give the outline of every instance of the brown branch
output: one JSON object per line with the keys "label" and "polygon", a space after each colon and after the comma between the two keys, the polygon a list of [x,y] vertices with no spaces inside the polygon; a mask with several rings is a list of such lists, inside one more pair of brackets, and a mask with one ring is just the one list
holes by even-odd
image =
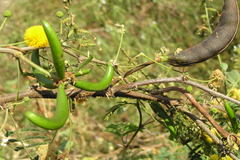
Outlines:
{"label": "brown branch", "polygon": [[41,48],[29,47],[25,47],[19,48],[15,46],[9,46],[5,47],[0,47],[0,52],[3,53],[11,53],[11,54],[17,51],[24,53],[23,54],[29,51],[32,51],[38,49],[43,49]]}
{"label": "brown branch", "polygon": [[12,94],[2,95],[0,99],[0,105],[4,105],[3,104],[16,101],[21,100],[25,97],[34,98],[56,98],[56,93],[52,92],[54,91],[48,90],[40,90],[42,91],[38,90],[39,91],[35,90],[32,89],[27,91],[21,92],[20,91],[19,96],[15,93]]}
{"label": "brown branch", "polygon": [[[8,46],[4,48],[0,47],[0,53],[5,53],[10,54],[16,57],[17,57],[16,55],[16,51],[23,53],[21,54],[26,54],[27,52],[32,51],[38,49],[44,49],[42,48],[28,47],[24,47],[20,48],[13,46]],[[89,57],[83,56],[80,57],[80,58],[73,53],[73,52],[68,49],[64,48],[63,51],[76,58],[78,58],[78,61],[82,61],[88,58]],[[107,64],[107,62],[102,61],[95,58],[91,61],[99,64]],[[47,46],[46,48],[48,48]]]}
{"label": "brown branch", "polygon": [[223,94],[210,89],[207,87],[201,84],[188,80],[186,80],[182,77],[175,77],[171,78],[167,78],[153,79],[132,83],[121,85],[115,86],[111,89],[113,93],[118,92],[116,91],[124,90],[135,89],[139,87],[140,86],[148,85],[152,84],[161,83],[167,83],[174,82],[181,83],[193,86],[194,87],[196,87],[208,93],[213,96],[222,98],[230,101],[238,105],[240,105],[240,101],[237,100]]}
{"label": "brown branch", "polygon": [[[181,88],[175,87],[170,87],[169,86],[168,91],[177,91],[185,95],[186,97],[199,112],[206,118],[221,135],[222,136],[227,139],[227,138],[232,136],[232,135],[222,128],[212,117],[207,111],[207,110],[198,103],[192,95],[185,90]],[[240,145],[240,141],[236,138],[236,140],[235,140],[238,145]]]}
{"label": "brown branch", "polygon": [[186,93],[182,92],[188,99],[197,110],[211,123],[224,138],[227,138],[230,134],[219,125],[206,110],[206,109],[201,106],[190,93],[184,92]]}
{"label": "brown branch", "polygon": [[[123,74],[122,78],[118,78],[114,80],[112,84],[113,84],[113,85],[118,83],[119,81],[123,80],[127,83],[129,82],[126,80],[126,76],[127,77],[132,74],[148,66],[152,64],[153,64],[155,63],[151,61],[147,61],[149,62],[146,62],[137,66],[133,68],[132,68]],[[119,75],[121,74],[119,73],[118,73]]]}
{"label": "brown branch", "polygon": [[199,119],[199,118],[192,114],[186,111],[182,110],[180,111],[182,112],[195,122],[199,127],[200,128],[210,136],[216,144],[222,145],[223,144],[221,140],[220,139],[219,140],[217,136],[213,134],[206,124]]}
{"label": "brown branch", "polygon": [[[64,52],[65,52],[72,56],[79,59],[77,60],[80,62],[85,60],[89,58],[86,56],[81,55],[81,56],[78,57],[74,55],[76,54],[72,53],[74,52],[66,48],[64,48]],[[95,58],[94,59],[93,57],[92,62],[105,65],[106,63],[107,65],[107,62],[99,60]]]}
{"label": "brown branch", "polygon": [[147,61],[149,62],[146,62],[135,67],[126,72],[123,76],[123,78],[125,78],[130,75],[148,66],[155,63],[156,62],[151,61]]}
{"label": "brown branch", "polygon": [[[194,115],[186,111],[182,110],[180,111],[182,112],[195,122],[199,128],[208,134],[216,144],[223,146],[223,144],[221,140],[214,134],[211,131],[205,123],[204,123],[198,118]],[[234,160],[239,160],[239,158],[232,153],[229,153],[229,156]]]}
{"label": "brown branch", "polygon": [[[6,103],[22,100],[24,97],[35,98],[56,98],[56,92],[52,90],[41,89],[37,88],[32,88],[32,89],[25,91],[19,93],[19,95],[15,94],[17,93],[11,94],[2,95],[0,99],[0,105],[2,105]],[[120,91],[115,93],[114,97],[123,97],[127,98],[136,99],[146,100],[163,102],[163,103],[167,101],[174,101],[174,98],[173,100],[166,97],[156,97],[152,96],[142,93],[134,91]],[[98,97],[113,97],[107,90],[94,92],[91,92],[78,89],[68,89],[66,92],[69,97],[74,99],[75,98],[79,98]]]}

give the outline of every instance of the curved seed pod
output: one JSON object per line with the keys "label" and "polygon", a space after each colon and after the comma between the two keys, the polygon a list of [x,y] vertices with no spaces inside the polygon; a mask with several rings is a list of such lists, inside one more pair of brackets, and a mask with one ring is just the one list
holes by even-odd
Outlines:
{"label": "curved seed pod", "polygon": [[[56,88],[55,84],[54,86],[54,81],[50,79],[34,68],[32,68],[33,72],[33,75],[38,81],[41,85],[47,88],[52,89]],[[34,50],[32,53],[31,58],[32,62],[33,62],[38,65],[41,66],[40,60],[39,57],[39,50]]]}
{"label": "curved seed pod", "polygon": [[239,14],[238,5],[236,0],[224,0],[224,5],[222,10],[222,14],[220,18],[219,23],[216,28],[211,35],[209,35],[206,39],[194,46],[180,52],[181,53],[175,54],[170,54],[168,60],[168,61],[171,65],[180,67],[181,66],[186,66],[204,61],[220,53],[226,48],[227,48],[235,36],[238,28],[239,22]]}
{"label": "curved seed pod", "polygon": [[31,121],[31,122],[40,127],[45,129],[54,130],[61,128],[65,123],[67,120],[69,116],[69,110],[68,99],[64,89],[64,84],[60,84],[58,90],[57,98],[56,109],[54,116],[51,118],[47,118],[37,114],[33,112],[28,111],[24,113],[25,117]]}
{"label": "curved seed pod", "polygon": [[108,64],[107,69],[103,78],[100,82],[95,82],[97,83],[85,81],[80,80],[75,82],[73,85],[78,88],[89,91],[97,91],[106,89],[110,84],[111,84],[114,73],[114,69],[112,65],[110,64]]}
{"label": "curved seed pod", "polygon": [[64,73],[65,67],[63,55],[63,52],[61,44],[59,39],[56,33],[53,29],[47,22],[44,21],[42,22],[44,30],[48,39],[49,43],[51,49],[53,62],[57,73],[57,75],[59,79],[60,80],[64,79],[65,75],[65,71]]}

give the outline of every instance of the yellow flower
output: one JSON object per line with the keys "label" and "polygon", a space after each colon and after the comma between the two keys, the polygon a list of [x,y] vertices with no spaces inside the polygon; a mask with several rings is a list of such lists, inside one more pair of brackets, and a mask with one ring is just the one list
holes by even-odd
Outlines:
{"label": "yellow flower", "polygon": [[[204,140],[210,144],[214,143],[213,139],[205,132],[203,132],[202,135]],[[215,128],[212,128],[210,129],[212,133],[218,137],[221,137]]]}
{"label": "yellow flower", "polygon": [[220,157],[216,154],[214,154],[210,156],[209,160],[234,160],[232,158],[227,155],[224,157]]}
{"label": "yellow flower", "polygon": [[213,139],[205,132],[204,131],[202,135],[204,139],[204,140],[210,144],[214,143]]}
{"label": "yellow flower", "polygon": [[27,45],[30,46],[38,48],[41,47],[48,47],[49,45],[47,37],[42,26],[40,25],[35,25],[37,26],[33,26],[27,29],[24,34],[24,39]]}
{"label": "yellow flower", "polygon": [[223,85],[224,83],[225,77],[221,70],[217,69],[213,71],[210,76],[211,81],[210,81],[208,85],[216,89],[220,89]]}
{"label": "yellow flower", "polygon": [[232,158],[227,155],[224,157],[222,157],[222,160],[234,160]]}
{"label": "yellow flower", "polygon": [[219,160],[219,156],[216,154],[214,154],[210,156],[209,160]]}
{"label": "yellow flower", "polygon": [[229,93],[231,97],[235,99],[240,100],[240,89],[236,88],[232,88],[234,89],[231,89]]}

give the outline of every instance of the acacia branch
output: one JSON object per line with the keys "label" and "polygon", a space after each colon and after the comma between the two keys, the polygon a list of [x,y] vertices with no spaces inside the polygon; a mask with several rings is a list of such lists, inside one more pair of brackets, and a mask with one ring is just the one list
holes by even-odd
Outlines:
{"label": "acacia branch", "polygon": [[185,90],[181,88],[175,87],[169,87],[168,90],[168,92],[173,91],[177,91],[183,94],[192,104],[207,120],[211,123],[224,138],[227,138],[229,135],[229,133],[220,126],[212,117],[207,111],[207,110],[198,103],[192,95]]}
{"label": "acacia branch", "polygon": [[130,75],[148,66],[155,63],[156,62],[151,61],[147,61],[149,62],[146,62],[135,67],[126,72],[123,76],[123,78],[125,78]]}
{"label": "acacia branch", "polygon": [[0,53],[4,53],[9,54],[13,56],[18,59],[20,59],[25,62],[32,66],[33,67],[41,72],[45,75],[49,77],[51,77],[50,73],[46,70],[34,63],[23,55],[23,52],[25,51],[23,51],[19,49],[20,50],[13,48],[15,49],[7,48],[0,48]]}
{"label": "acacia branch", "polygon": [[[221,135],[222,136],[227,139],[227,138],[233,136],[233,137],[235,136],[231,134],[222,128],[212,117],[207,111],[207,110],[198,103],[192,95],[185,90],[181,88],[175,87],[170,87],[169,86],[168,91],[177,91],[185,95],[185,96],[199,112],[206,118]],[[240,147],[240,141],[236,138],[235,137],[235,141]]]}
{"label": "acacia branch", "polygon": [[[0,53],[5,53],[10,54],[15,57],[18,58],[18,55],[17,57],[16,52],[22,52],[20,53],[25,54],[31,51],[38,49],[45,49],[43,48],[27,47],[23,47],[21,48],[13,46],[9,46],[7,47],[0,47]],[[79,57],[74,54],[74,52],[66,48],[62,49],[68,54],[76,58],[77,58],[78,62],[80,62],[87,59],[88,58],[87,56],[83,56]],[[93,58],[92,62],[100,64],[107,64],[107,62],[102,61],[95,58]],[[49,47],[44,47],[47,48]]]}
{"label": "acacia branch", "polygon": [[198,88],[208,93],[213,96],[222,98],[230,101],[238,105],[240,105],[240,101],[237,100],[223,94],[216,91],[212,90],[209,88],[203,85],[189,80],[185,80],[184,77],[173,77],[171,78],[163,78],[153,79],[142,81],[132,83],[121,85],[115,86],[112,88],[112,92],[115,93],[115,92],[123,90],[136,89],[140,86],[143,86],[152,84],[163,83],[167,83],[174,82],[181,83],[193,86],[194,87]]}
{"label": "acacia branch", "polygon": [[[46,98],[55,99],[57,95],[57,92],[53,90],[49,90],[36,88],[32,88],[32,89],[25,91],[21,92],[18,94],[15,93],[11,94],[2,95],[0,99],[0,105],[4,105],[3,104],[21,100],[25,98],[23,97],[36,98]],[[156,97],[139,92],[133,91],[120,91],[115,93],[114,97],[122,97],[134,99],[148,100],[153,101],[158,101],[163,103],[167,101],[174,101],[174,99],[172,99],[165,97]],[[69,97],[73,99],[83,98],[96,97],[113,97],[107,90],[94,92],[91,92],[78,89],[68,89],[66,92],[68,96]]]}
{"label": "acacia branch", "polygon": [[[208,134],[216,144],[223,146],[224,146],[221,140],[214,134],[213,134],[206,124],[199,119],[199,118],[192,114],[186,111],[182,110],[180,111],[182,112],[195,122],[196,124],[200,129]],[[232,153],[229,153],[229,156],[234,160],[239,160],[239,158]]]}
{"label": "acacia branch", "polygon": [[210,136],[216,144],[223,145],[222,141],[215,135],[213,134],[206,124],[199,119],[199,118],[192,114],[186,111],[182,110],[180,111],[182,112],[195,122],[198,126],[200,128]]}

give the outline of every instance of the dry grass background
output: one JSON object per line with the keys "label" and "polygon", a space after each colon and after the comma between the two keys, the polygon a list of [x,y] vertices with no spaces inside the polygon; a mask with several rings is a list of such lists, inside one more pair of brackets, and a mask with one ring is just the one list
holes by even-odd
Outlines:
{"label": "dry grass background", "polygon": [[[22,144],[18,142],[11,142],[4,146],[0,146],[0,160],[21,159],[27,159],[25,155],[36,155],[36,153],[44,157],[47,153],[46,151],[57,151],[55,155],[53,152],[47,154],[53,158],[76,160],[80,159],[87,160],[116,160],[151,160],[149,159],[174,160],[176,159],[183,160],[187,159],[189,149],[169,140],[168,135],[159,123],[155,122],[148,126],[141,132],[137,136],[129,150],[122,152],[122,141],[130,138],[130,136],[122,138],[106,131],[106,126],[113,123],[114,124],[130,122],[137,125],[138,119],[135,108],[129,106],[124,110],[112,116],[108,121],[104,120],[104,116],[109,108],[119,102],[125,101],[122,99],[91,98],[82,101],[75,108],[68,123],[58,132],[54,141],[50,146],[41,144],[48,143],[55,134],[54,132],[47,132],[32,125],[23,118],[22,113],[27,109],[36,109],[41,110],[47,115],[51,115],[50,108],[54,107],[54,100],[33,99],[28,102],[21,104],[10,110],[11,114],[4,129],[0,134],[1,139],[6,138],[6,133],[10,134],[8,138],[13,139],[21,139],[28,148],[25,150],[13,151]],[[123,48],[130,56],[134,56],[141,52],[145,53],[149,56],[153,56],[162,47],[166,47],[173,50],[180,46],[184,48],[192,45],[199,41],[202,37],[196,34],[197,28],[202,26],[202,21],[200,15],[204,13],[201,7],[201,2],[191,1],[168,0],[155,3],[149,0],[134,1],[126,0],[109,1],[104,5],[105,0],[74,0],[71,9],[76,16],[76,23],[82,28],[88,30],[92,30],[100,47],[93,48],[89,48],[92,54],[99,59],[113,56],[118,47],[120,34],[114,30],[115,23],[125,24],[127,30],[123,44]],[[15,0],[10,3],[9,8],[13,11],[13,16],[1,32],[0,41],[1,44],[12,43],[22,41],[24,31],[28,26],[39,24],[43,19],[49,21],[57,28],[58,21],[54,13],[59,10],[64,11],[62,2],[53,0]],[[0,94],[14,93],[17,89],[17,64],[12,57],[0,55]],[[214,68],[216,64],[206,63],[198,65],[190,71],[194,75],[203,75],[203,79],[209,76],[209,72]],[[149,69],[153,77],[164,75],[167,71],[159,70],[158,66]],[[25,90],[30,87],[28,79],[21,77],[21,86],[20,90]],[[4,121],[5,111],[0,111],[0,122]],[[3,5],[4,1],[0,1],[0,13],[4,10]],[[145,121],[150,117],[144,112],[144,119]],[[13,117],[18,127],[14,126],[11,116]],[[216,6],[220,6],[221,2],[215,2]],[[205,67],[207,64],[209,68],[208,72]],[[140,58],[139,62],[147,60]]]}

